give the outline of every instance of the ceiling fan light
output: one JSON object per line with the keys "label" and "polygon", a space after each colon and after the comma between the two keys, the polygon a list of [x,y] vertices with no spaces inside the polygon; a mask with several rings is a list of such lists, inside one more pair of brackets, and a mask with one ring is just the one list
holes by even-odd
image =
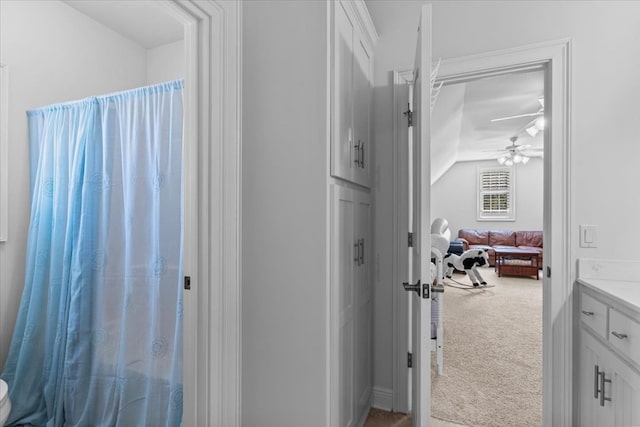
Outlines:
{"label": "ceiling fan light", "polygon": [[535,125],[532,126],[527,128],[526,127],[526,131],[531,137],[535,137],[539,131],[540,129]]}
{"label": "ceiling fan light", "polygon": [[529,163],[527,162],[531,159],[527,156],[523,155],[522,158],[522,163],[524,164]]}
{"label": "ceiling fan light", "polygon": [[507,166],[511,166],[515,163],[514,162],[510,157],[508,160],[507,158],[504,164]]}
{"label": "ceiling fan light", "polygon": [[522,155],[521,155],[518,153],[517,153],[513,155],[513,162],[517,164],[518,163],[520,163],[523,159]]}
{"label": "ceiling fan light", "polygon": [[502,156],[497,159],[497,160],[500,165],[504,165],[507,159],[505,156]]}
{"label": "ceiling fan light", "polygon": [[543,130],[545,125],[545,120],[543,116],[539,117],[535,120],[534,127],[540,130]]}

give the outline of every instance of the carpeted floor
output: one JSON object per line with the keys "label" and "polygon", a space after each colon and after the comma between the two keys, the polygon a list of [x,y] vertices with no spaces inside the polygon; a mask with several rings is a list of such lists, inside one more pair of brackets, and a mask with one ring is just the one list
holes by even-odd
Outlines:
{"label": "carpeted floor", "polygon": [[[494,287],[482,289],[465,289],[450,279],[446,280],[444,311],[444,374],[438,378],[432,368],[432,417],[468,426],[540,426],[542,422],[542,281],[531,278],[509,277],[499,278],[492,270],[484,269],[480,273]],[[468,285],[469,279],[464,275],[456,273],[452,279]]]}
{"label": "carpeted floor", "polygon": [[[475,426],[542,426],[542,281],[531,278],[509,277],[500,278],[490,269],[482,269],[481,274],[493,287],[470,289],[460,285],[471,283],[464,274],[455,274],[453,280],[446,279],[444,317],[445,324],[444,373],[440,378],[435,375],[435,366],[432,367],[432,427]],[[411,427],[411,419],[409,415],[385,412],[374,408],[370,413],[364,427]]]}

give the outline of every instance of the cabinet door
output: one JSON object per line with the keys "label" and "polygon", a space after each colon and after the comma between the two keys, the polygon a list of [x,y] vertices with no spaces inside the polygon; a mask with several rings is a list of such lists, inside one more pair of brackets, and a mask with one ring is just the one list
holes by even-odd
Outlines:
{"label": "cabinet door", "polygon": [[371,267],[371,236],[370,229],[371,205],[369,195],[360,191],[354,191],[356,198],[356,204],[355,227],[357,239],[359,241],[358,258],[356,265],[355,283],[356,327],[356,340],[354,373],[356,406],[356,413],[360,418],[368,409],[372,386],[371,382],[372,370],[372,342],[371,338],[372,308]]}
{"label": "cabinet door", "polygon": [[351,167],[355,159],[354,153],[353,104],[354,93],[353,84],[353,70],[354,66],[353,55],[354,26],[342,2],[338,1],[333,3],[335,10],[334,14],[333,73],[333,85],[331,155],[331,175],[353,181],[355,168]]}
{"label": "cabinet door", "polygon": [[355,170],[355,182],[367,187],[370,185],[370,155],[372,148],[370,134],[370,121],[372,97],[373,88],[371,75],[372,73],[372,61],[369,50],[361,39],[356,38],[354,48],[354,74],[353,78],[354,86],[354,160],[352,165]]}
{"label": "cabinet door", "polygon": [[333,378],[338,387],[335,404],[338,410],[338,426],[347,427],[354,425],[355,419],[354,415],[355,407],[353,372],[355,324],[354,313],[354,268],[357,258],[357,240],[355,236],[354,221],[356,206],[353,196],[353,190],[337,185],[332,185],[332,201],[331,236],[332,244],[331,273],[332,313],[333,321],[337,323],[335,330],[336,340],[332,340],[337,360],[337,371]]}
{"label": "cabinet door", "polygon": [[[586,331],[581,328],[580,337],[580,352],[579,393],[580,397],[579,408],[579,425],[585,427],[613,426],[613,416],[612,401],[605,401],[601,405],[601,385],[600,372],[604,372],[607,379],[611,378],[612,372],[610,366],[611,356],[609,351]],[[605,384],[605,397],[609,397],[611,392],[610,384]]]}
{"label": "cabinet door", "polygon": [[640,426],[640,373],[636,370],[632,368],[616,356],[612,361],[611,365],[612,369],[611,396],[615,422],[611,425],[618,426]]}
{"label": "cabinet door", "polygon": [[336,374],[331,376],[338,389],[333,388],[331,392],[333,403],[337,408],[337,415],[331,424],[343,427],[351,426],[364,418],[369,408],[372,386],[372,338],[371,237],[371,204],[369,195],[361,191],[335,184],[331,186],[332,196],[331,241],[331,276],[332,314],[336,339],[332,339],[332,345],[338,346],[332,352],[336,360]]}

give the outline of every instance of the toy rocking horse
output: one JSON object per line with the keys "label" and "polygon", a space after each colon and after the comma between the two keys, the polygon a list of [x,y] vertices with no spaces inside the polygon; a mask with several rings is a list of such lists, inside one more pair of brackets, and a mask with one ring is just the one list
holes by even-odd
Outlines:
{"label": "toy rocking horse", "polygon": [[486,250],[482,249],[471,249],[464,252],[460,255],[452,254],[445,255],[443,261],[446,268],[446,277],[451,278],[454,268],[460,271],[465,271],[471,280],[474,287],[478,287],[480,285],[487,285],[487,283],[478,272],[477,267],[480,266],[488,265],[488,254]]}

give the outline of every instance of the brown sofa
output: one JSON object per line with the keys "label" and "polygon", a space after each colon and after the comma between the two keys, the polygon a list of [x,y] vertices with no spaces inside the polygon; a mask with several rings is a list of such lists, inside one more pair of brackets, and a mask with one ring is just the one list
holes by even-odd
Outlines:
{"label": "brown sofa", "polygon": [[462,242],[464,251],[475,248],[482,248],[487,250],[489,254],[489,262],[490,266],[495,266],[495,248],[500,247],[505,247],[537,250],[540,255],[540,265],[542,265],[543,243],[543,231],[521,231],[499,230],[460,229],[456,240]]}

